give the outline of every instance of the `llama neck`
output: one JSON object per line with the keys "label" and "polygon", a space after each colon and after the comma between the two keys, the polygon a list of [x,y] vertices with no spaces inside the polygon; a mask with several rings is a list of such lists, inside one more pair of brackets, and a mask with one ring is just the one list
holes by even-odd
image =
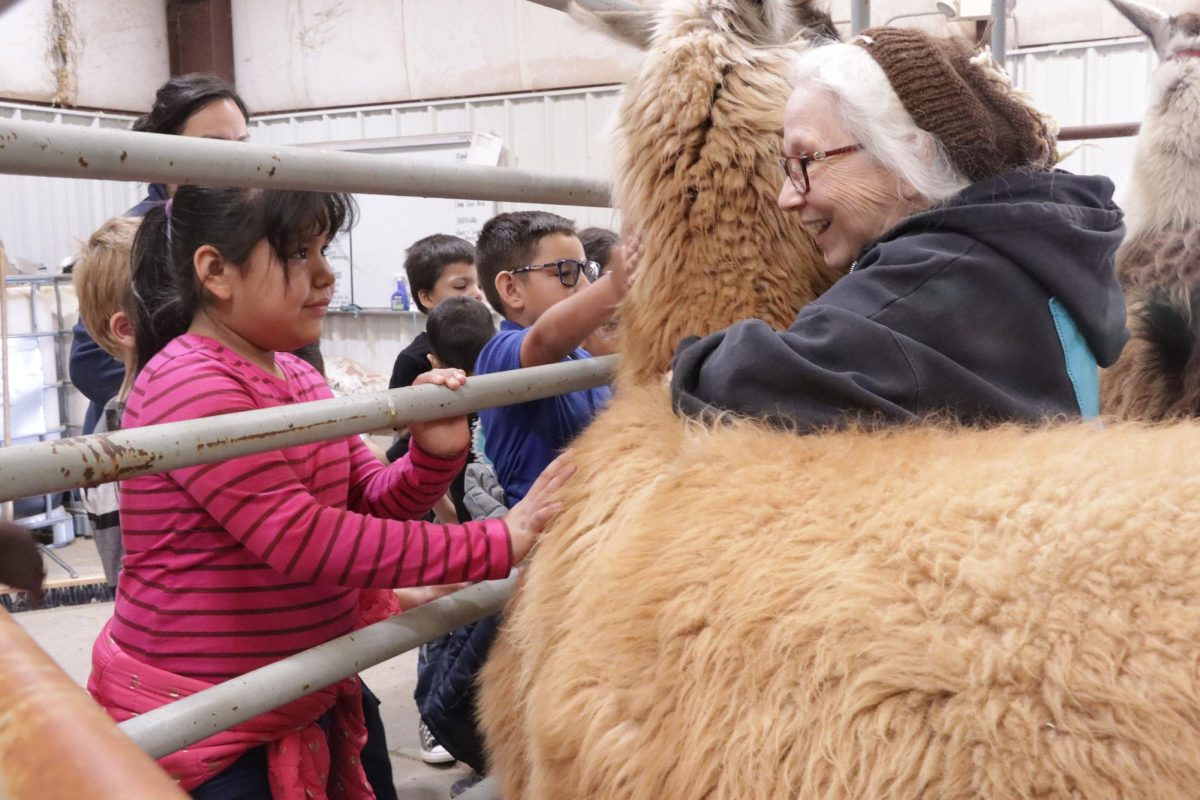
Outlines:
{"label": "llama neck", "polygon": [[1200,122],[1200,59],[1165,62],[1156,73],[1153,88],[1155,99],[1147,114],[1138,140],[1130,183],[1123,202],[1127,212],[1128,239],[1133,240],[1170,230],[1178,230],[1200,225],[1200,138],[1195,134]]}

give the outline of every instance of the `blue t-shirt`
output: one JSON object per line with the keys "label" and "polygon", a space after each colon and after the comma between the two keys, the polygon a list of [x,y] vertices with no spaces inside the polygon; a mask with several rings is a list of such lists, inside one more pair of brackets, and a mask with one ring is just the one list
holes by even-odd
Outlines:
{"label": "blue t-shirt", "polygon": [[[608,402],[611,392],[607,385],[510,406],[483,410],[479,414],[485,438],[485,454],[494,466],[499,482],[505,489],[506,504],[510,507],[524,497],[540,473],[578,434]],[[475,372],[478,375],[519,369],[521,344],[529,330],[507,320],[501,320],[499,333],[486,344],[477,359]],[[577,348],[566,360],[592,357],[585,349]]]}

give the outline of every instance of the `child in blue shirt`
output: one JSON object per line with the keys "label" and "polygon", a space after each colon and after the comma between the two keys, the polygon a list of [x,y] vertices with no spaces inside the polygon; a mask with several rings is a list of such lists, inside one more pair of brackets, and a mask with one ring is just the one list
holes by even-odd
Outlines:
{"label": "child in blue shirt", "polygon": [[[475,366],[477,375],[591,357],[580,343],[612,316],[627,287],[624,261],[619,251],[602,278],[598,263],[588,260],[571,221],[546,211],[525,211],[497,215],[486,223],[476,244],[476,262],[482,287],[492,307],[503,316],[499,332],[483,349]],[[494,466],[509,506],[520,500],[546,465],[573,440],[611,396],[606,386],[480,412],[487,456]]]}
{"label": "child in blue shirt", "polygon": [[[571,221],[546,211],[503,213],[487,221],[476,244],[476,262],[483,290],[493,308],[503,316],[499,333],[490,339],[479,354],[475,369],[476,375],[590,357],[580,345],[586,337],[612,317],[629,284],[625,250],[617,245],[602,277],[598,263],[588,260]],[[607,386],[480,412],[485,454],[494,465],[508,507],[522,498],[543,468],[574,439],[611,397]],[[501,617],[498,613],[456,630],[428,645],[415,694],[424,724],[452,756],[482,773],[485,768],[482,738],[475,724],[476,679],[498,630]]]}

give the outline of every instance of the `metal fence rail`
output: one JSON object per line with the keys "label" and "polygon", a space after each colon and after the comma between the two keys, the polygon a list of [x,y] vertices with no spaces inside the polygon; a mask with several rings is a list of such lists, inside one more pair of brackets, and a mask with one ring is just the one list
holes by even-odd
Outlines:
{"label": "metal fence rail", "polygon": [[471,377],[463,387],[454,391],[438,386],[421,386],[190,420],[0,449],[0,501],[94,485],[303,444],[503,406],[599,386],[611,378],[617,356],[608,356]]}
{"label": "metal fence rail", "polygon": [[1140,130],[1140,123],[1108,123],[1088,125],[1061,127],[1058,136],[1059,141],[1075,141],[1093,139],[1120,138],[1136,136]]}
{"label": "metal fence rail", "polygon": [[276,146],[5,119],[0,119],[0,173],[112,180],[329,191],[605,207],[612,205],[609,183],[598,179],[479,165],[429,163],[394,157]]}
{"label": "metal fence rail", "polygon": [[501,610],[516,587],[516,574],[504,580],[479,583],[430,603],[317,646],[123,722],[118,727],[152,758],[160,758],[398,655],[451,630]]}

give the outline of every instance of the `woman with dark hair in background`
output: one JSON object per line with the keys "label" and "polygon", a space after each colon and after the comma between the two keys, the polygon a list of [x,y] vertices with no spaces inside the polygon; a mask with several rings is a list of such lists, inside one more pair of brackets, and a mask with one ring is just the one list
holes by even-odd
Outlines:
{"label": "woman with dark hair in background", "polygon": [[[151,111],[134,122],[133,131],[236,141],[248,141],[247,122],[248,114],[245,104],[232,87],[215,75],[197,73],[173,77],[159,88]],[[92,434],[104,405],[115,396],[124,376],[123,365],[102,350],[91,338],[80,321],[74,326],[69,367],[70,381],[90,400],[83,427],[83,434]],[[143,216],[152,204],[167,200],[173,193],[175,187],[152,182],[145,198],[126,212],[126,216]]]}

